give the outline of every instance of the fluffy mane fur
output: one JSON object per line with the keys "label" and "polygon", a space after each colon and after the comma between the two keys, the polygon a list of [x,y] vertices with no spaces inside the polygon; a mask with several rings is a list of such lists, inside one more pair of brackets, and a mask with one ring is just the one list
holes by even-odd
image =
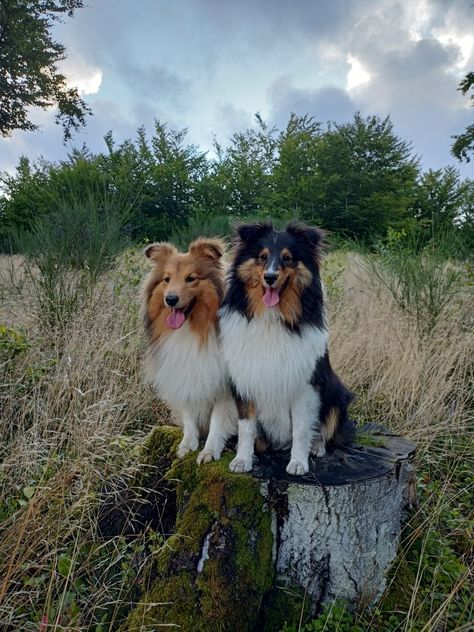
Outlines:
{"label": "fluffy mane fur", "polygon": [[[158,394],[176,414],[176,422],[183,427],[183,438],[178,450],[178,457],[198,448],[199,438],[207,436],[206,445],[198,458],[199,462],[219,458],[227,437],[236,431],[237,411],[230,392],[225,368],[217,337],[217,315],[224,296],[225,275],[221,259],[224,252],[224,243],[218,239],[199,238],[190,244],[188,252],[181,253],[170,243],[156,243],[146,247],[145,254],[153,267],[143,287],[142,296],[143,321],[148,340],[147,361],[147,375]],[[219,433],[208,433],[210,425],[219,429]]]}
{"label": "fluffy mane fur", "polygon": [[291,447],[291,458],[287,471],[293,475],[308,472],[308,456],[311,450],[322,456],[326,444],[343,444],[349,441],[353,429],[346,410],[352,396],[331,368],[327,348],[328,337],[320,272],[320,264],[323,233],[318,229],[292,223],[282,231],[276,231],[270,222],[238,226],[234,258],[229,274],[229,288],[221,312],[220,327],[223,350],[233,387],[233,391],[239,412],[239,445],[237,455],[230,467],[236,471],[251,470],[254,443],[257,433],[257,419],[271,445],[276,448]]}

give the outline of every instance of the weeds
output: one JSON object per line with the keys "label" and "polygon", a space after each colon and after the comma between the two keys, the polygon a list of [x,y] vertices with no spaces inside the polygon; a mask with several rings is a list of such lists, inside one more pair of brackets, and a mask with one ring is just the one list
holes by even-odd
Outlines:
{"label": "weeds", "polygon": [[27,276],[35,291],[39,316],[50,325],[63,325],[89,297],[94,286],[102,274],[111,268],[118,254],[124,249],[126,242],[123,232],[130,210],[131,201],[122,200],[118,208],[114,206],[116,199],[105,192],[101,193],[94,189],[86,189],[81,196],[71,195],[54,210],[48,214],[40,217],[29,232],[18,233],[16,237],[16,245],[25,255],[25,268]]}
{"label": "weeds", "polygon": [[459,265],[455,266],[445,259],[443,247],[438,249],[422,248],[415,238],[408,237],[405,232],[399,232],[389,229],[387,240],[378,246],[376,254],[365,259],[374,281],[388,290],[396,305],[412,319],[419,331],[428,336],[454,299],[462,290],[463,273]]}
{"label": "weeds", "polygon": [[[0,628],[7,630],[71,630],[101,632],[117,630],[134,597],[143,564],[164,544],[152,530],[143,538],[100,535],[97,526],[98,495],[105,482],[118,476],[121,481],[138,466],[138,446],[157,419],[165,419],[168,413],[142,381],[140,329],[136,297],[144,265],[142,254],[129,250],[107,272],[100,274],[94,286],[61,328],[38,325],[35,309],[37,287],[26,280],[0,306],[1,391],[0,466]],[[422,335],[405,309],[394,310],[394,299],[387,287],[374,284],[362,255],[332,253],[327,261],[331,354],[335,368],[357,397],[351,413],[358,421],[377,421],[414,440],[418,447],[418,486],[421,506],[406,526],[397,561],[391,572],[384,597],[376,608],[361,607],[353,613],[342,603],[328,604],[320,617],[309,621],[288,621],[286,631],[369,632],[451,632],[472,629],[473,516],[472,509],[474,450],[472,441],[474,366],[473,298],[466,291],[449,308],[450,319],[438,319],[435,336]]]}

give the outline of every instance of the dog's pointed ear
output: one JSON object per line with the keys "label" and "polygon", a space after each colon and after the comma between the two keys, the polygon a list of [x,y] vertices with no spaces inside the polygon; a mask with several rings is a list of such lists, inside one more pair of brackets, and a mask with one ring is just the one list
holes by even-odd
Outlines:
{"label": "dog's pointed ear", "polygon": [[268,232],[273,231],[273,226],[271,222],[260,222],[252,224],[241,224],[236,226],[235,229],[237,236],[241,242],[247,243],[261,237]]}
{"label": "dog's pointed ear", "polygon": [[158,264],[164,264],[166,260],[170,257],[174,255],[178,252],[176,248],[171,244],[166,242],[157,242],[147,246],[144,251],[145,256],[152,262]]}
{"label": "dog's pointed ear", "polygon": [[323,244],[326,232],[321,229],[307,226],[303,224],[295,223],[291,223],[287,226],[286,230],[296,238],[304,240],[314,250],[318,250]]}
{"label": "dog's pointed ear", "polygon": [[200,256],[216,260],[220,259],[223,255],[225,251],[225,245],[224,241],[218,238],[205,238],[201,237],[192,242],[189,247],[189,252],[196,256]]}

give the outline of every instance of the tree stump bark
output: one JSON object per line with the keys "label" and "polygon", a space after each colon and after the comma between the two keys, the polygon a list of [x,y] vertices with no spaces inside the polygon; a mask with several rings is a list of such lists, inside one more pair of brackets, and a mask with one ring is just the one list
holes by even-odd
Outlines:
{"label": "tree stump bark", "polygon": [[272,459],[267,455],[254,470],[253,475],[262,480],[262,490],[273,509],[273,526],[275,541],[275,567],[278,583],[301,586],[314,606],[337,598],[353,603],[363,600],[373,602],[383,593],[386,583],[386,573],[396,555],[404,517],[416,501],[414,455],[415,447],[411,442],[391,434],[380,426],[373,425],[365,428],[369,441],[379,447],[358,446],[313,460],[309,474],[303,477],[286,476],[283,459]]}
{"label": "tree stump bark", "polygon": [[179,625],[183,631],[198,632],[212,630],[235,632],[277,630],[292,617],[290,595],[297,595],[297,607],[293,614],[298,613],[303,599],[314,613],[323,602],[339,598],[354,604],[360,601],[374,602],[384,590],[387,572],[396,555],[403,519],[415,501],[414,445],[379,426],[371,425],[364,428],[362,438],[367,445],[360,445],[313,460],[308,475],[301,477],[289,476],[285,470],[289,455],[282,453],[268,453],[260,457],[251,474],[233,474],[227,470],[232,454],[224,455],[220,462],[197,466],[193,454],[180,461],[174,458],[181,431],[165,427],[155,429],[147,444],[150,459],[168,459],[167,489],[174,489],[176,513],[175,531],[140,579],[143,591],[122,630],[145,630],[154,625]]}

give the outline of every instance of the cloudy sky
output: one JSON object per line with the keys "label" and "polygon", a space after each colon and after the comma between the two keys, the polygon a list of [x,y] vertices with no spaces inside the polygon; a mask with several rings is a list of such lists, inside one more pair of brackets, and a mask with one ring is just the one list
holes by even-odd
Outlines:
{"label": "cloudy sky", "polygon": [[[63,69],[71,84],[76,85],[94,112],[86,128],[64,147],[60,128],[54,125],[54,112],[36,112],[34,119],[42,125],[41,132],[15,133],[10,140],[0,140],[0,169],[12,170],[21,154],[55,160],[65,157],[72,146],[86,144],[94,150],[104,149],[103,136],[110,128],[118,140],[133,136],[137,127],[143,124],[150,130],[155,117],[176,128],[188,127],[190,140],[210,150],[214,134],[223,143],[234,131],[250,126],[257,111],[269,122],[283,126],[292,112],[312,114],[318,121],[348,121],[356,109],[365,114],[391,115],[398,134],[411,141],[426,168],[458,163],[450,156],[451,137],[474,121],[474,110],[456,89],[462,76],[474,68],[474,0],[133,0],[86,0],[88,6],[78,11],[75,17],[57,28],[57,38],[66,44],[69,53]],[[461,168],[463,175],[473,177],[472,163]]]}

